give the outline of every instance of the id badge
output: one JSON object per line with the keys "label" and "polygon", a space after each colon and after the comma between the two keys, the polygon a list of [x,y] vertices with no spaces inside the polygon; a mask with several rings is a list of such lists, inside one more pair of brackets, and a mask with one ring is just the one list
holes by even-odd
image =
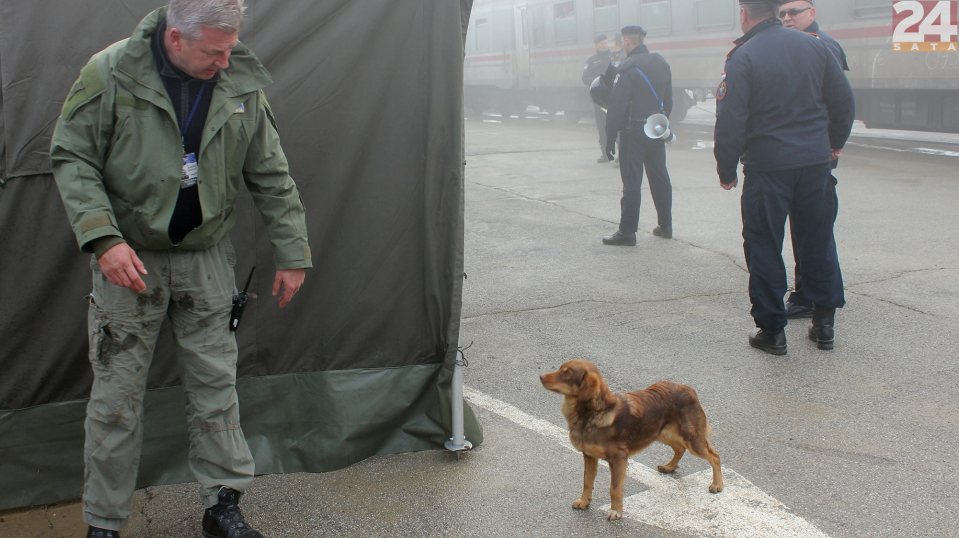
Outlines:
{"label": "id badge", "polygon": [[189,153],[184,155],[183,160],[183,165],[181,177],[181,189],[185,189],[197,185],[198,170],[198,166],[195,153]]}

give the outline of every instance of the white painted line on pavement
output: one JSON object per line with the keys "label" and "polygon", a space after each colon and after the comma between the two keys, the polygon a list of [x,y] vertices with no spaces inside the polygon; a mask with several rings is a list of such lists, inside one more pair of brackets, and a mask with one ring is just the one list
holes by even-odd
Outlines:
{"label": "white painted line on pavement", "polygon": [[[708,494],[708,486],[713,478],[711,468],[679,479],[672,478],[631,459],[626,471],[628,476],[648,486],[648,490],[624,499],[624,517],[667,530],[684,532],[703,537],[738,538],[772,537],[779,538],[829,538],[823,532],[797,515],[791,513],[785,505],[762,491],[742,476],[723,466],[724,490],[718,494]],[[464,386],[464,395],[469,402],[544,436],[577,453],[569,442],[567,430],[530,415],[511,405]],[[571,499],[579,494],[578,483],[571,493]],[[608,485],[597,484],[597,490],[608,489]],[[608,505],[601,508],[608,510]]]}
{"label": "white painted line on pavement", "polygon": [[865,144],[854,142],[849,142],[846,144],[869,149],[876,149],[906,153],[918,153],[922,154],[946,156],[955,157],[959,157],[959,152],[920,147],[908,149],[890,148],[890,147]]}

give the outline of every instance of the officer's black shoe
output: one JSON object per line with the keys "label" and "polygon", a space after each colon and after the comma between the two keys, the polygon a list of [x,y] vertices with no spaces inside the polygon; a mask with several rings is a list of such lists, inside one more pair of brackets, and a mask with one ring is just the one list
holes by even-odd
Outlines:
{"label": "officer's black shoe", "polygon": [[202,534],[204,538],[264,538],[262,534],[251,527],[245,522],[243,516],[238,507],[238,501],[241,494],[233,489],[226,487],[221,487],[218,493],[218,504],[205,511],[202,522]]}
{"label": "officer's black shoe", "polygon": [[813,307],[801,305],[790,301],[785,302],[786,315],[788,319],[793,319],[810,318],[813,314]]}
{"label": "officer's black shoe", "polygon": [[774,355],[785,355],[787,352],[787,346],[785,332],[781,331],[777,333],[770,333],[756,327],[749,335],[749,345],[753,347]]}
{"label": "officer's black shoe", "polygon": [[87,538],[119,538],[119,531],[105,529],[89,526],[87,535]]}
{"label": "officer's black shoe", "polygon": [[606,245],[631,246],[635,246],[637,242],[635,233],[626,233],[619,230],[612,235],[603,238],[603,243]]}
{"label": "officer's black shoe", "polygon": [[672,239],[672,227],[667,227],[657,226],[652,233],[656,236],[661,237],[665,239]]}
{"label": "officer's black shoe", "polygon": [[835,308],[825,308],[814,305],[812,316],[812,325],[808,331],[809,339],[817,343],[818,350],[832,350],[834,347],[834,328]]}

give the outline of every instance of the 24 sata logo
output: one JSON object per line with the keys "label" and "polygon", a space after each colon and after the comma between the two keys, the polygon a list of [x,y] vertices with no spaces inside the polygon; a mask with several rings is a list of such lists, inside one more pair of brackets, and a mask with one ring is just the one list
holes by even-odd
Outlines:
{"label": "24 sata logo", "polygon": [[957,1],[939,0],[941,1],[893,1],[893,51],[922,51],[926,52],[937,51],[944,52],[957,50]]}

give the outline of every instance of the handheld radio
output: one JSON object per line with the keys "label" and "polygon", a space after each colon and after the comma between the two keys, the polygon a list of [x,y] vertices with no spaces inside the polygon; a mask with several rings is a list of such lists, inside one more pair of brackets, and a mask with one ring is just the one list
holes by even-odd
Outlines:
{"label": "handheld radio", "polygon": [[229,330],[234,333],[237,329],[249,298],[247,291],[252,279],[253,273],[256,270],[254,265],[244,287],[243,291],[233,297],[233,305],[230,316]]}

